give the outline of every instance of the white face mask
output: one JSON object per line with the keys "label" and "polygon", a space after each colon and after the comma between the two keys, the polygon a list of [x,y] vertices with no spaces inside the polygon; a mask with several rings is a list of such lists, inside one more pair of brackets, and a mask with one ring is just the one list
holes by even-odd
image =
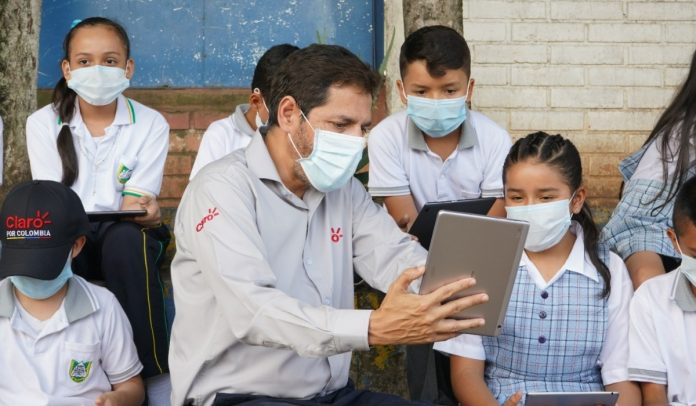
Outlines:
{"label": "white face mask", "polygon": [[526,221],[530,225],[525,244],[525,249],[532,252],[538,252],[543,251],[552,247],[559,243],[571,225],[571,219],[572,215],[569,209],[570,203],[573,197],[569,199],[565,199],[547,203],[519,206],[506,206],[507,218],[517,220]]}
{"label": "white face mask", "polygon": [[681,249],[678,242],[677,243],[680,253],[682,257],[682,261],[679,269],[682,274],[689,280],[692,285],[696,286],[696,259],[692,257],[685,255]]}
{"label": "white face mask", "polygon": [[99,65],[71,70],[71,79],[67,81],[68,87],[73,90],[84,100],[88,103],[95,106],[101,106],[109,104],[115,100],[123,91],[129,87],[130,82],[124,69],[116,67],[110,67]]}
{"label": "white face mask", "polygon": [[288,134],[291,143],[300,158],[298,160],[306,176],[314,188],[321,192],[326,193],[341,188],[348,182],[355,172],[360,161],[365,145],[365,138],[337,133],[320,129],[314,129],[305,116],[306,121],[314,131],[314,148],[309,157],[303,157]]}
{"label": "white face mask", "polygon": [[[267,125],[267,122],[263,122],[258,111],[258,109],[255,118],[255,124],[257,128],[259,128]],[[262,102],[268,114],[270,114],[270,112],[267,106],[266,105],[265,100],[262,96]],[[254,90],[253,88],[253,93],[259,94],[260,95],[261,94],[259,89],[255,88]]]}

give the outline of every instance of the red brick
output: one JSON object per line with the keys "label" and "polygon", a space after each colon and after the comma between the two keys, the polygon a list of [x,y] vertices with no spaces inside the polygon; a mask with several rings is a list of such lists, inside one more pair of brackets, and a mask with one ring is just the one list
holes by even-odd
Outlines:
{"label": "red brick", "polygon": [[182,130],[190,128],[190,112],[165,112],[161,112],[169,124],[171,130]]}
{"label": "red brick", "polygon": [[190,130],[188,131],[174,131],[170,132],[169,143],[169,153],[177,153],[190,152],[195,154],[198,150],[203,132]]}
{"label": "red brick", "polygon": [[623,179],[619,177],[598,177],[594,176],[585,179],[589,197],[593,201],[599,198],[614,199],[618,198],[620,191],[620,187]]}
{"label": "red brick", "polygon": [[165,176],[170,175],[183,175],[188,176],[191,171],[193,163],[193,157],[189,154],[169,154],[165,163],[164,174]]}
{"label": "red brick", "polygon": [[[179,198],[160,198],[162,199],[158,199],[159,206],[164,209],[167,208],[172,208],[176,209],[178,207],[179,203]],[[174,222],[173,221],[168,223],[172,228],[174,223]]]}
{"label": "red brick", "polygon": [[172,175],[167,175],[169,176],[164,176],[160,196],[162,199],[171,198],[180,199],[188,183],[188,176]]}
{"label": "red brick", "polygon": [[192,128],[199,129],[207,129],[212,122],[229,116],[229,112],[213,111],[197,111],[193,113],[192,123],[193,122]]}

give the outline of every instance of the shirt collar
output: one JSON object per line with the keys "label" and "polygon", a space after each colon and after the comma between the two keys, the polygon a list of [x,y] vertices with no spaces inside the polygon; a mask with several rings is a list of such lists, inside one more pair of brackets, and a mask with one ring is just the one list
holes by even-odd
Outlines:
{"label": "shirt collar", "polygon": [[[584,233],[581,225],[573,220],[569,230],[577,237],[569,255],[561,269],[547,284],[550,285],[561,277],[567,271],[574,272],[584,276],[596,282],[599,282],[600,276],[597,270],[592,265],[588,255],[585,251],[584,242]],[[520,263],[528,268],[533,267],[536,271],[536,268],[526,254],[526,252],[524,252]]]}
{"label": "shirt collar", "polygon": [[234,113],[230,116],[235,126],[244,134],[252,138],[255,132],[249,124],[247,120],[245,115],[249,108],[249,104],[241,104],[236,107]]}
{"label": "shirt collar", "polygon": [[682,310],[686,312],[692,312],[696,311],[696,297],[691,289],[689,280],[684,276],[680,270],[675,270],[672,272],[678,272],[673,284],[671,297]]}
{"label": "shirt collar", "polygon": [[[458,150],[474,147],[477,143],[477,134],[473,124],[473,118],[470,110],[467,109],[467,118],[461,127],[460,136],[458,146]],[[423,151],[428,151],[423,132],[419,129],[411,119],[407,117],[407,130],[408,144],[410,148]]]}
{"label": "shirt collar", "polygon": [[[64,307],[68,322],[72,323],[85,317],[97,311],[99,308],[96,301],[87,290],[85,282],[73,277],[68,281],[68,288],[64,302]],[[12,290],[13,286],[8,277],[0,282],[0,317],[11,318],[15,310],[15,296]]]}
{"label": "shirt collar", "polygon": [[260,179],[268,179],[282,183],[274,163],[265,144],[264,138],[258,130],[253,135],[249,144],[245,151],[245,155],[248,168]]}
{"label": "shirt collar", "polygon": [[[135,110],[131,100],[120,94],[117,99],[117,107],[115,117],[113,123],[110,125],[124,125],[135,124],[136,118]],[[79,104],[76,97],[75,108],[75,112],[69,124],[72,130],[78,127],[83,123],[80,111]],[[63,124],[59,116],[57,122],[59,126]]]}

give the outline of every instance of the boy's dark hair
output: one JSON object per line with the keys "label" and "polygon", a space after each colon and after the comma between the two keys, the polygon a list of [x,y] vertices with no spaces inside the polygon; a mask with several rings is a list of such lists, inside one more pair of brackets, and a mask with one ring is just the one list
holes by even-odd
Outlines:
{"label": "boy's dark hair", "polygon": [[290,54],[273,77],[270,95],[266,100],[269,108],[269,118],[268,127],[277,125],[278,106],[281,99],[286,96],[292,96],[306,116],[313,108],[323,105],[326,101],[328,90],[333,86],[356,86],[373,97],[376,93],[380,77],[366,64],[348,50],[338,45],[313,44]]}
{"label": "boy's dark hair", "polygon": [[[504,163],[503,170],[503,183],[506,184],[506,175],[510,167],[519,162],[530,161],[547,165],[557,170],[564,179],[572,191],[577,190],[582,184],[582,167],[580,155],[576,147],[568,140],[559,135],[550,135],[544,132],[537,132],[528,135],[514,143]],[[581,210],[578,214],[573,214],[572,219],[578,222],[583,227],[585,249],[596,269],[604,281],[603,297],[608,297],[610,293],[610,274],[606,264],[599,257],[598,245],[599,231],[594,221],[588,202],[585,201]]]}
{"label": "boy's dark hair", "polygon": [[251,84],[251,90],[258,88],[262,95],[266,95],[270,92],[271,82],[274,73],[288,56],[301,48],[290,44],[280,44],[269,48],[261,57],[258,62],[254,71],[253,78]]}
{"label": "boy's dark hair", "polygon": [[[62,165],[62,183],[67,186],[72,186],[79,175],[79,164],[69,125],[62,125],[56,141],[58,151]],[[71,28],[65,37],[63,42],[64,60],[69,60],[71,42],[74,35],[81,28],[90,26],[105,26],[111,29],[121,40],[126,50],[126,59],[130,58],[130,44],[128,35],[124,28],[119,23],[103,17],[91,17],[83,20]],[[65,79],[61,77],[54,89],[52,99],[53,108],[57,113],[61,123],[67,124],[72,120],[75,110],[76,92],[68,87]]]}
{"label": "boy's dark hair", "polygon": [[685,226],[689,224],[687,221],[696,226],[696,177],[690,177],[681,187],[676,196],[675,203],[672,216],[673,228],[677,236],[680,236],[684,231]]}
{"label": "boy's dark hair", "polygon": [[[690,68],[686,79],[672,101],[660,117],[644,144],[645,146],[655,141],[661,156],[663,179],[663,186],[659,193],[650,203],[655,202],[662,194],[667,193],[663,203],[653,210],[660,211],[676,195],[680,185],[686,180],[687,173],[691,165],[692,144],[696,139],[696,50],[692,57]],[[676,161],[674,175],[668,178],[668,163]]]}
{"label": "boy's dark hair", "polygon": [[454,29],[440,25],[422,27],[409,35],[406,39],[401,48],[399,61],[401,78],[404,78],[408,65],[415,61],[424,60],[429,74],[434,77],[440,77],[445,75],[447,70],[463,69],[468,78],[470,76],[471,62],[470,50],[464,38]]}

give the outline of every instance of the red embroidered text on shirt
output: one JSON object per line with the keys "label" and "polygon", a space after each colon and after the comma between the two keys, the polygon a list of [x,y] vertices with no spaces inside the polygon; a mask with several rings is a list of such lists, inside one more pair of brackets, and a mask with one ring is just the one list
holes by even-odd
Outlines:
{"label": "red embroidered text on shirt", "polygon": [[201,220],[196,226],[196,231],[199,232],[203,230],[205,224],[210,221],[214,219],[214,217],[219,215],[220,214],[217,210],[217,208],[209,208],[208,210],[208,214],[204,216]]}

